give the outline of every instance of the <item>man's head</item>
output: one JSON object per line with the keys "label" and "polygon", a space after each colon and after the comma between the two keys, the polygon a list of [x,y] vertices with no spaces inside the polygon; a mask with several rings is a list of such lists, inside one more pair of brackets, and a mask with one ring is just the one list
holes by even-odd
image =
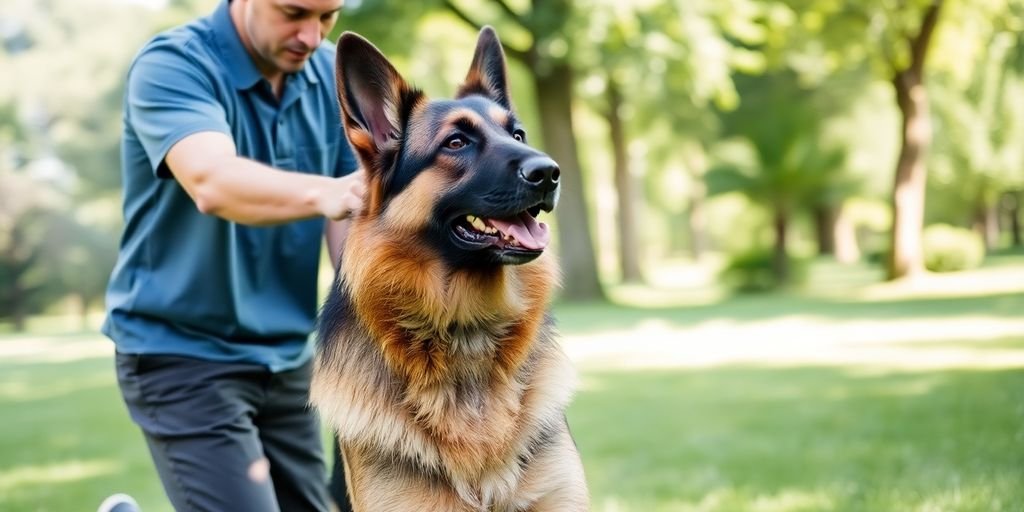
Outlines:
{"label": "man's head", "polygon": [[337,21],[338,13],[343,4],[343,0],[232,0],[232,16],[243,42],[262,74],[269,77],[284,73],[291,73],[299,71]]}

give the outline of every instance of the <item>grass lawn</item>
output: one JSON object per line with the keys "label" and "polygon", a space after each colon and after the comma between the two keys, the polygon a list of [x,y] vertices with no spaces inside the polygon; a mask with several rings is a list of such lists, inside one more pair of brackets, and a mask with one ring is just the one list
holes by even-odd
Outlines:
{"label": "grass lawn", "polygon": [[[568,416],[584,459],[596,511],[969,511],[1024,511],[1024,258],[1003,258],[983,269],[901,285],[867,286],[845,277],[812,293],[758,296],[700,302],[687,299],[642,307],[615,305],[562,305],[557,311],[567,350],[581,370],[580,390]],[[169,510],[139,434],[128,418],[115,385],[110,343],[95,334],[0,334],[0,511],[92,511],[103,497],[115,491],[136,495],[147,512]]]}

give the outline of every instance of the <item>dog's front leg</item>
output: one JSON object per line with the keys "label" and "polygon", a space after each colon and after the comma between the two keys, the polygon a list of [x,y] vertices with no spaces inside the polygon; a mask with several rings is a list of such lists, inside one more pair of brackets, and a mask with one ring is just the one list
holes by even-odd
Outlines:
{"label": "dog's front leg", "polygon": [[342,453],[345,460],[346,476],[349,487],[349,495],[354,512],[411,512],[415,511],[460,512],[477,512],[459,498],[450,488],[418,473],[411,468],[380,454],[342,446]]}
{"label": "dog's front leg", "polygon": [[517,493],[518,502],[524,505],[516,509],[532,512],[581,512],[590,510],[589,495],[582,464],[578,451],[566,426],[553,438],[552,443],[536,454],[527,468],[521,485]]}

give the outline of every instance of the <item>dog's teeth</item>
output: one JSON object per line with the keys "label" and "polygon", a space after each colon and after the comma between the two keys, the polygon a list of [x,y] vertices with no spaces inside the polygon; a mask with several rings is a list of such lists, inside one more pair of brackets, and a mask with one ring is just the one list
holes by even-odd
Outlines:
{"label": "dog's teeth", "polygon": [[468,215],[467,214],[466,219],[470,224],[474,224],[477,219],[478,218],[472,215]]}
{"label": "dog's teeth", "polygon": [[486,232],[488,226],[481,219],[477,217],[473,217],[470,222],[475,229],[482,232]]}

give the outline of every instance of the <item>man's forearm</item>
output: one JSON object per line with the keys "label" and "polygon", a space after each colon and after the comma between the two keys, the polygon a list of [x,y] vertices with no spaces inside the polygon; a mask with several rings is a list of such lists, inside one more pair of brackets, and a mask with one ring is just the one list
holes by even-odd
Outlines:
{"label": "man's forearm", "polygon": [[271,225],[325,215],[322,208],[323,194],[329,194],[335,179],[323,176],[278,170],[251,160],[233,156],[223,158],[193,183],[193,197],[199,211],[239,223],[251,225]]}
{"label": "man's forearm", "polygon": [[343,219],[362,204],[363,176],[360,171],[342,178],[278,170],[255,161],[237,156],[234,144],[230,137],[221,132],[199,132],[183,139],[170,148],[165,159],[167,166],[201,212],[244,224],[257,225],[270,225],[321,216],[336,220]]}

